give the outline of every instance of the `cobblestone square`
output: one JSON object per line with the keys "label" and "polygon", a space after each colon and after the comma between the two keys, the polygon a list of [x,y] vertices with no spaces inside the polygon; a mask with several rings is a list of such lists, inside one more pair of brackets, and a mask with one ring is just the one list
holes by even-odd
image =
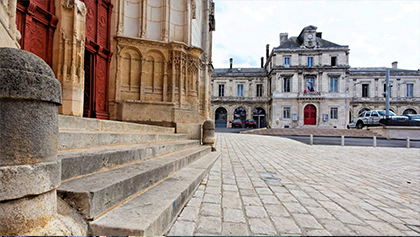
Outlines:
{"label": "cobblestone square", "polygon": [[[205,181],[201,185],[191,201],[194,205],[187,205],[168,235],[305,235],[420,235],[420,149],[371,147],[311,146],[285,138],[243,134],[216,133],[216,148],[223,153],[213,167]],[[197,214],[188,206],[199,206]]]}

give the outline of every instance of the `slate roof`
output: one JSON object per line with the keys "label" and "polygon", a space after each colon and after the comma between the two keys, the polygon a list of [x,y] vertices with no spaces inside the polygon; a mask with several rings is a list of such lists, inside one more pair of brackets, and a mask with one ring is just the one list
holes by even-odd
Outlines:
{"label": "slate roof", "polygon": [[376,73],[374,72],[382,73],[386,71],[386,70],[390,70],[390,72],[401,73],[406,73],[410,72],[415,73],[420,73],[420,69],[418,70],[401,69],[397,68],[381,67],[351,67],[349,70],[350,73]]}
{"label": "slate roof", "polygon": [[[299,42],[301,41],[297,38],[299,37],[290,37],[289,39],[281,43],[276,49],[295,48],[300,48],[303,42]],[[318,37],[316,37],[316,40],[318,47],[324,48],[329,47],[347,47],[349,46],[340,45],[326,40]]]}
{"label": "slate roof", "polygon": [[212,76],[230,76],[228,75],[237,76],[266,76],[267,71],[266,70],[265,68],[231,68],[233,69],[227,68],[215,68],[212,72]]}

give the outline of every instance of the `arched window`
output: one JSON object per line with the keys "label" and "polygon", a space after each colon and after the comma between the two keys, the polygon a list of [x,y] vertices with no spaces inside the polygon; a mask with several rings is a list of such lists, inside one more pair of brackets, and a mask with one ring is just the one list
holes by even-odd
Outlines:
{"label": "arched window", "polygon": [[215,112],[215,126],[218,127],[223,127],[225,128],[227,124],[227,112],[225,108],[221,107],[219,107]]}
{"label": "arched window", "polygon": [[403,113],[403,115],[412,114],[417,114],[417,112],[415,110],[411,109],[406,109]]}

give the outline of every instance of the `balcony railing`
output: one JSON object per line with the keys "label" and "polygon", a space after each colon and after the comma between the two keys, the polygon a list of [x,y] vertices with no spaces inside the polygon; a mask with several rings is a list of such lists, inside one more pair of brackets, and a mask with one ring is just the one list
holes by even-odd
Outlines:
{"label": "balcony railing", "polygon": [[311,99],[321,99],[325,98],[325,95],[321,92],[299,92],[298,94],[298,98],[306,99],[310,98]]}

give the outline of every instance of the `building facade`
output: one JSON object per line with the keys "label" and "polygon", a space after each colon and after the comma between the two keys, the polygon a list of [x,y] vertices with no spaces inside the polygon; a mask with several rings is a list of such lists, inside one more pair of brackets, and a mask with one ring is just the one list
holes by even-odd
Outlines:
{"label": "building facade", "polygon": [[[280,33],[280,46],[273,48],[270,53],[268,44],[266,50],[266,62],[262,68],[245,68],[215,69],[212,76],[212,104],[213,118],[216,122],[220,117],[220,110],[228,112],[226,116],[228,122],[235,118],[235,109],[244,106],[242,102],[243,98],[239,97],[233,87],[230,99],[220,97],[220,84],[231,84],[235,87],[242,83],[243,72],[259,72],[258,76],[248,77],[250,86],[266,79],[267,97],[260,101],[260,108],[266,108],[266,125],[273,128],[298,128],[310,126],[329,128],[345,128],[348,123],[362,111],[374,109],[385,109],[385,97],[382,95],[386,78],[386,70],[390,69],[391,79],[391,110],[399,115],[410,113],[420,113],[420,70],[399,70],[395,61],[392,68],[351,68],[349,64],[349,47],[331,42],[322,38],[322,33],[317,31],[317,27],[309,26],[304,28],[298,36],[289,38],[287,33]],[[249,97],[247,101],[258,100],[258,97]]]}
{"label": "building facade", "polygon": [[32,52],[46,61],[51,67],[62,85],[63,95],[63,104],[59,108],[60,114],[171,126],[179,124],[200,124],[210,117],[210,95],[212,33],[215,29],[214,4],[212,0],[27,0],[6,0],[0,2],[0,46],[20,48]]}
{"label": "building facade", "polygon": [[235,119],[241,119],[244,127],[246,119],[254,119],[257,123],[257,127],[266,127],[267,124],[271,98],[267,75],[265,68],[232,68],[232,59],[230,69],[216,69],[213,71],[211,88],[212,96],[212,100],[211,111],[217,127],[229,127],[230,123],[229,122]]}

